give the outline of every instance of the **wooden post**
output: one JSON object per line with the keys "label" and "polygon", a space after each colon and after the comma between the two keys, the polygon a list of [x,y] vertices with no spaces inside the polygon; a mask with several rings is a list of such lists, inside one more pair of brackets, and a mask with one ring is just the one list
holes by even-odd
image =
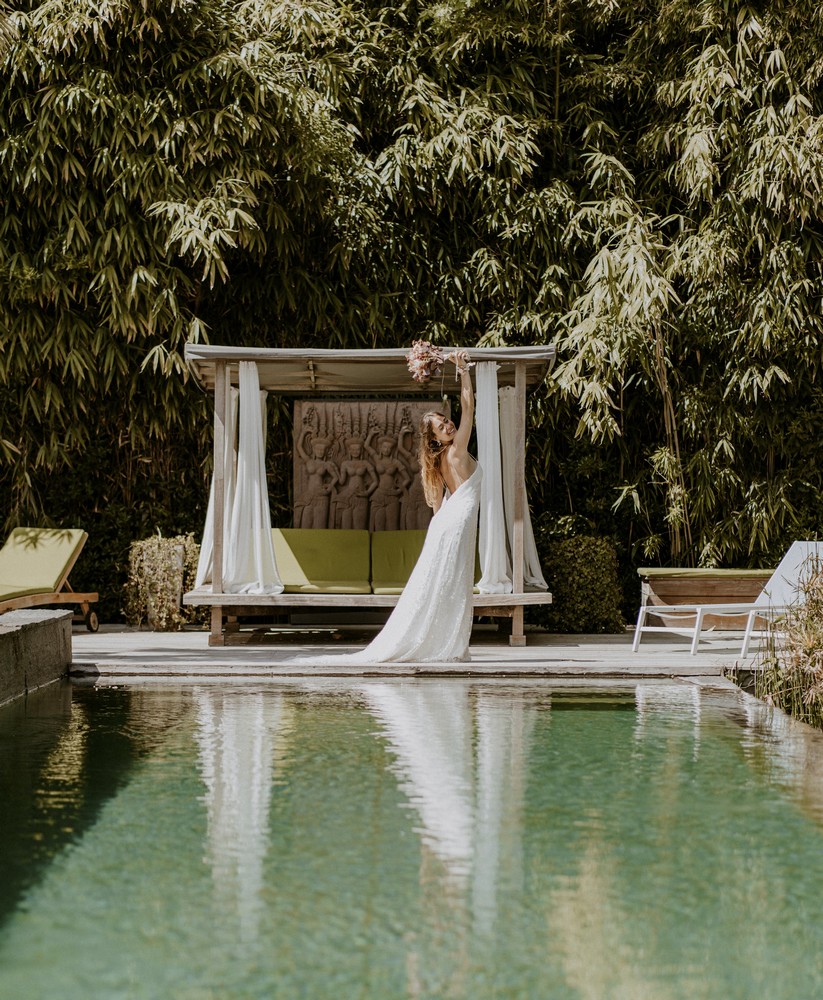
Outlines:
{"label": "wooden post", "polygon": [[[214,517],[212,595],[221,595],[223,590],[223,535],[225,500],[225,469],[226,417],[227,407],[230,396],[227,383],[227,363],[219,360],[216,364],[215,379],[214,427]],[[211,631],[208,645],[224,645],[222,606],[212,604],[211,615]]]}
{"label": "wooden post", "polygon": [[[525,436],[526,410],[526,367],[524,362],[518,361],[515,365],[516,426],[514,448],[514,516],[512,546],[512,573],[513,595],[524,594],[524,526],[525,504]],[[526,646],[524,630],[524,606],[520,604],[513,608],[512,623],[511,646]]]}

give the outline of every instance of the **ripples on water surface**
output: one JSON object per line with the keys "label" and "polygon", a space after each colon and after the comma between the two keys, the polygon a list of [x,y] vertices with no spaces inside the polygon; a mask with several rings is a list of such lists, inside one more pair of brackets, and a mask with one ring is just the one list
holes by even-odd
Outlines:
{"label": "ripples on water surface", "polygon": [[819,737],[740,696],[671,684],[577,694],[526,684],[392,680],[342,687],[338,683],[240,688],[53,688],[0,711],[0,998],[335,998],[592,998],[809,998],[823,996],[823,754]]}

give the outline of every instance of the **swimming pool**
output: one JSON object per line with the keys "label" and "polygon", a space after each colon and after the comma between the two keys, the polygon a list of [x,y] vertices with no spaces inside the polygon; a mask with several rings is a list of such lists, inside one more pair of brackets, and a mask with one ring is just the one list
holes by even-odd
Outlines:
{"label": "swimming pool", "polygon": [[219,686],[53,687],[0,711],[0,998],[330,998],[625,998],[814,997],[823,995],[823,757],[820,736],[740,694],[672,683],[585,689],[526,681],[420,680],[328,681]]}

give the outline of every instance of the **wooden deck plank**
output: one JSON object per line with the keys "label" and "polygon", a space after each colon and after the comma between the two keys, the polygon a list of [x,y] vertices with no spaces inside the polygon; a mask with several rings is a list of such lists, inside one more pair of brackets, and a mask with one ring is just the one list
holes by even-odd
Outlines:
{"label": "wooden deck plank", "polygon": [[596,678],[646,678],[703,677],[719,684],[724,671],[739,660],[740,636],[711,633],[698,655],[692,657],[680,639],[667,637],[647,642],[635,655],[631,651],[631,633],[596,636],[565,636],[527,630],[528,646],[513,648],[491,627],[476,626],[472,633],[469,662],[456,664],[404,664],[358,665],[330,667],[299,665],[293,662],[297,657],[335,655],[360,650],[374,630],[363,628],[345,635],[342,640],[332,641],[333,630],[307,627],[272,630],[253,643],[208,647],[208,631],[160,633],[104,626],[99,633],[73,636],[74,673],[115,677],[177,677],[214,679],[341,676],[370,677],[416,676],[574,677],[587,681]]}

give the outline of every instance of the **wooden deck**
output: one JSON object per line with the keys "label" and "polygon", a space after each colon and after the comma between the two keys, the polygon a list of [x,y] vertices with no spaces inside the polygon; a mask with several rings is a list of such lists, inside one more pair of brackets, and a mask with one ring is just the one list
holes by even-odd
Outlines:
{"label": "wooden deck", "polygon": [[206,631],[159,633],[104,626],[98,634],[73,634],[73,674],[77,676],[118,678],[124,682],[142,677],[163,677],[195,680],[208,678],[358,676],[402,677],[447,676],[602,679],[613,678],[704,678],[721,684],[725,670],[738,662],[740,643],[739,633],[711,633],[696,656],[689,655],[689,643],[681,637],[663,636],[645,642],[637,653],[631,653],[631,632],[615,636],[562,636],[528,630],[528,646],[514,648],[492,627],[477,626],[472,635],[470,663],[366,665],[320,666],[293,663],[299,657],[332,655],[358,651],[373,633],[366,628],[335,632],[329,629],[289,627],[262,632],[241,644],[210,648]]}

